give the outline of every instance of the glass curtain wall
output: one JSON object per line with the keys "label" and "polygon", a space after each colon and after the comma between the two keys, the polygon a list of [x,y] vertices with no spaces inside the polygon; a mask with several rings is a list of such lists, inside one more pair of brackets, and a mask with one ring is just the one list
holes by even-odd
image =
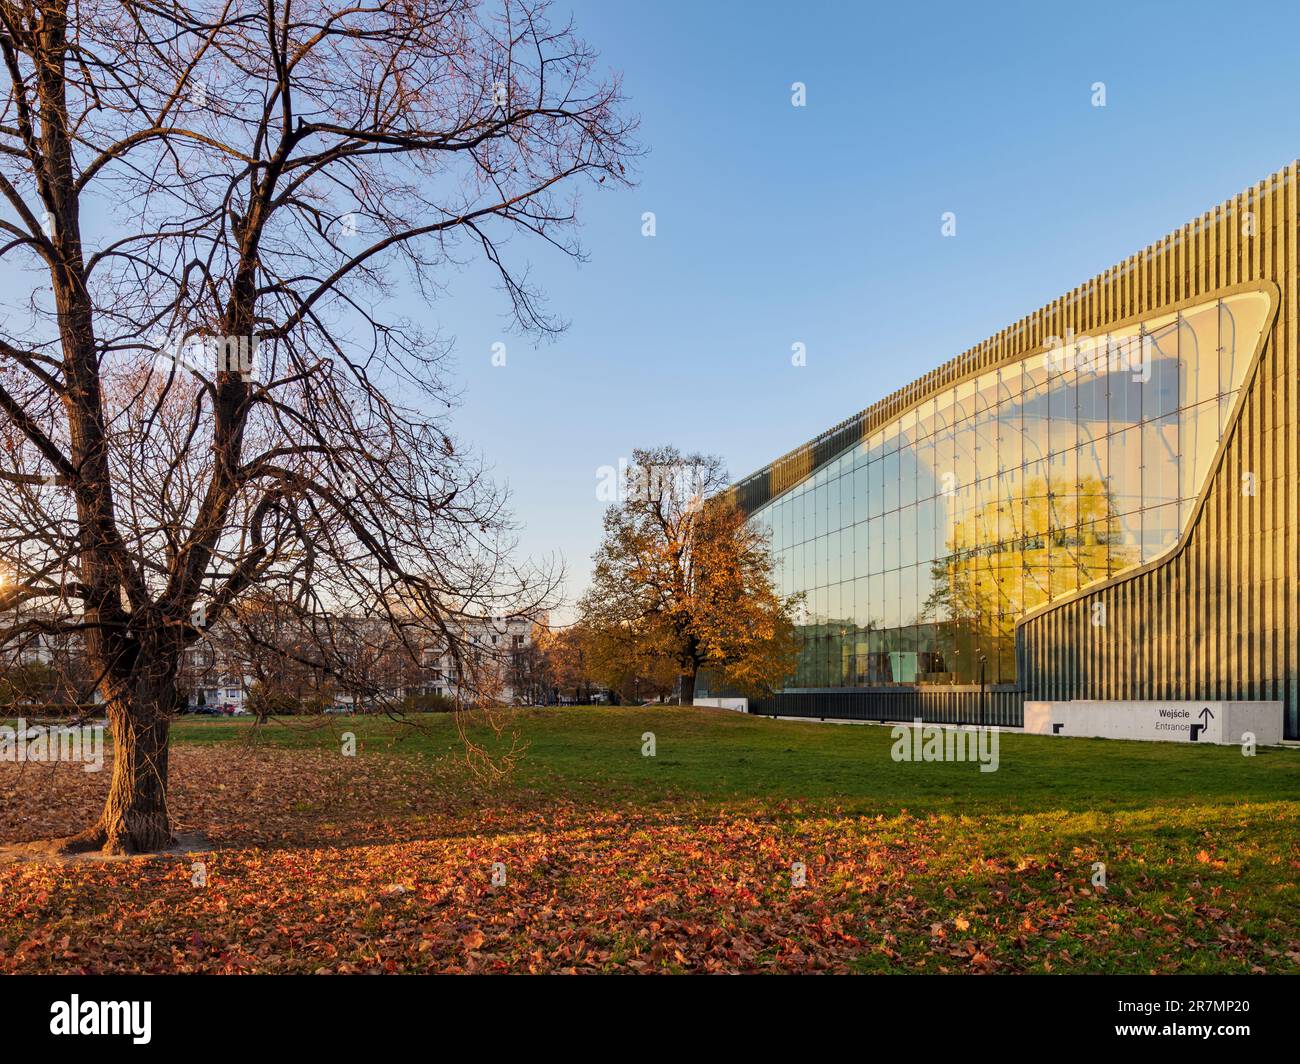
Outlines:
{"label": "glass curtain wall", "polygon": [[1191,517],[1269,311],[1269,298],[1248,292],[1100,336],[1066,340],[1015,364],[989,371],[915,407],[756,512],[752,518],[770,530],[783,593],[804,592],[801,660],[790,689],[980,682],[1007,683],[1015,681],[1014,629],[1017,619],[1043,604],[1157,558],[1174,547]]}

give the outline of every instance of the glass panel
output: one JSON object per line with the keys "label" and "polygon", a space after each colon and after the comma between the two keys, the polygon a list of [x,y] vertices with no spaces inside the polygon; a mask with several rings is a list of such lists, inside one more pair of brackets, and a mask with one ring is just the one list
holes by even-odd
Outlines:
{"label": "glass panel", "polygon": [[974,482],[977,475],[976,452],[976,435],[974,419],[967,419],[959,424],[955,434],[953,471],[957,488]]}
{"label": "glass panel", "polygon": [[919,503],[916,508],[917,544],[917,559],[926,564],[936,558],[936,529],[937,501],[932,498]]}
{"label": "glass panel", "polygon": [[901,627],[903,620],[900,604],[900,572],[896,569],[884,573],[884,583],[883,600],[881,604],[882,626],[888,629]]}
{"label": "glass panel", "polygon": [[899,459],[900,472],[899,491],[899,505],[905,507],[915,503],[917,496],[918,464],[918,456],[914,447],[909,447],[900,452]]}
{"label": "glass panel", "polygon": [[1022,445],[1024,462],[1029,463],[1046,457],[1049,452],[1049,403],[1045,371],[1040,369],[1031,373],[1027,368],[1025,388],[1020,404],[1023,429]]}
{"label": "glass panel", "polygon": [[1110,473],[1108,484],[1111,505],[1115,513],[1130,513],[1141,509],[1141,426],[1126,429],[1109,437],[1109,455]]}
{"label": "glass panel", "polygon": [[1142,443],[1143,461],[1142,502],[1144,508],[1177,501],[1179,496],[1178,423],[1177,414],[1147,423],[1142,427],[1143,439]]}
{"label": "glass panel", "polygon": [[1180,473],[1180,498],[1192,500],[1198,497],[1219,443],[1219,415],[1217,399],[1212,399],[1183,412],[1180,421],[1180,440],[1181,450]]}
{"label": "glass panel", "polygon": [[1073,450],[1077,445],[1078,434],[1076,400],[1076,375],[1074,370],[1057,368],[1049,377],[1048,384],[1049,432],[1050,453],[1058,453],[1064,450]]}
{"label": "glass panel", "polygon": [[1140,359],[1140,338],[1129,336],[1112,336],[1106,347],[1106,359],[1109,399],[1109,419],[1112,432],[1140,422],[1142,415],[1142,370],[1132,368]]}
{"label": "glass panel", "polygon": [[895,569],[899,566],[900,550],[900,524],[898,511],[892,511],[883,517],[883,569],[887,571]]}
{"label": "glass panel", "polygon": [[883,572],[884,568],[884,540],[883,517],[874,517],[868,524],[868,555],[871,564],[870,573]]}
{"label": "glass panel", "polygon": [[982,656],[987,682],[1014,681],[1014,628],[1017,618],[1074,590],[1158,558],[1175,546],[1203,491],[1229,415],[1256,350],[1270,304],[1263,294],[1247,293],[1099,337],[1083,337],[1069,354],[1035,355],[944,391],[824,465],[809,478],[752,515],[757,527],[770,527],[781,592],[808,595],[799,624],[804,640],[794,687],[978,681]]}
{"label": "glass panel", "polygon": [[1104,499],[1105,487],[1109,470],[1108,455],[1109,451],[1107,438],[1102,438],[1093,442],[1081,444],[1078,454],[1078,479],[1080,496],[1097,496],[1099,501]]}
{"label": "glass panel", "polygon": [[1262,293],[1249,293],[1224,300],[1220,325],[1220,388],[1225,391],[1235,390],[1241,387],[1250,361],[1255,353],[1270,307],[1269,297]]}
{"label": "glass panel", "polygon": [[1079,578],[1081,586],[1107,577],[1109,573],[1109,543],[1111,531],[1111,521],[1104,519],[1088,521],[1080,525],[1079,542]]}
{"label": "glass panel", "polygon": [[1216,399],[1219,393],[1218,372],[1218,327],[1219,309],[1216,305],[1189,313],[1181,317],[1179,334],[1180,394],[1180,406],[1189,407]]}
{"label": "glass panel", "polygon": [[915,505],[901,509],[899,515],[899,562],[902,567],[912,567],[917,561],[917,514]]}
{"label": "glass panel", "polygon": [[1143,382],[1143,420],[1157,419],[1177,410],[1180,395],[1179,375],[1178,328],[1176,324],[1152,332],[1144,338],[1142,363],[1138,373]]}
{"label": "glass panel", "polygon": [[1146,509],[1142,515],[1142,561],[1147,562],[1153,560],[1175,545],[1179,536],[1178,511],[1177,505],[1164,505]]}
{"label": "glass panel", "polygon": [[1023,433],[1021,407],[1018,401],[1008,399],[997,410],[998,426],[998,469],[1003,472],[1017,468],[1023,463]]}

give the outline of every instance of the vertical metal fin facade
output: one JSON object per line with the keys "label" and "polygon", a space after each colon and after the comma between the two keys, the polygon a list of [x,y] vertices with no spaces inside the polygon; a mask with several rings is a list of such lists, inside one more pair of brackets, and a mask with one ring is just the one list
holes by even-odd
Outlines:
{"label": "vertical metal fin facade", "polygon": [[1300,739],[1300,413],[1297,402],[1300,362],[1298,348],[1297,167],[1294,163],[1086,285],[1086,310],[1054,304],[1034,317],[1061,313],[1078,328],[1160,309],[1168,304],[1243,282],[1273,281],[1280,289],[1280,305],[1217,472],[1213,476],[1183,549],[1164,563],[1026,619],[1017,632],[1018,684],[1031,699],[1267,699],[1285,703],[1285,736]]}
{"label": "vertical metal fin facade", "polygon": [[[1031,615],[1017,627],[1017,683],[1020,699],[1268,699],[1285,703],[1285,736],[1300,739],[1300,361],[1300,270],[1298,264],[1300,166],[1294,163],[768,466],[731,488],[739,504],[751,512],[802,481],[826,462],[950,384],[1042,349],[1050,337],[1100,330],[1136,316],[1155,315],[1191,298],[1209,297],[1231,286],[1264,281],[1276,285],[1281,299],[1239,414],[1182,549],[1162,563]],[[820,695],[802,711],[815,716],[871,714],[861,702],[875,691]],[[839,714],[833,705],[845,698],[858,699],[852,711]]]}

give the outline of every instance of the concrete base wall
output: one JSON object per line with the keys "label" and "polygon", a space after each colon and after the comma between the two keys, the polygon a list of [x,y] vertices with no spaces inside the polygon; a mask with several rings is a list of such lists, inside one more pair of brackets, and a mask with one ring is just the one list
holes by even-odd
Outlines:
{"label": "concrete base wall", "polygon": [[1253,735],[1256,745],[1279,745],[1283,740],[1284,707],[1281,701],[1078,701],[1063,702],[1026,701],[1024,705],[1024,731],[1031,733],[1067,736],[1240,745],[1247,734]]}
{"label": "concrete base wall", "polygon": [[749,703],[747,698],[740,697],[728,698],[714,698],[702,697],[694,699],[694,705],[715,708],[722,708],[748,714]]}

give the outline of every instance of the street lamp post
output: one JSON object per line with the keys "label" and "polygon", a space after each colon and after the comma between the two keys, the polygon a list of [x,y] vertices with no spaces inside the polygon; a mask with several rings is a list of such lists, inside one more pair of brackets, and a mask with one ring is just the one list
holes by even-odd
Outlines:
{"label": "street lamp post", "polygon": [[980,724],[982,727],[987,725],[986,716],[986,656],[981,653],[979,658],[980,668],[980,691],[981,695],[980,704]]}

